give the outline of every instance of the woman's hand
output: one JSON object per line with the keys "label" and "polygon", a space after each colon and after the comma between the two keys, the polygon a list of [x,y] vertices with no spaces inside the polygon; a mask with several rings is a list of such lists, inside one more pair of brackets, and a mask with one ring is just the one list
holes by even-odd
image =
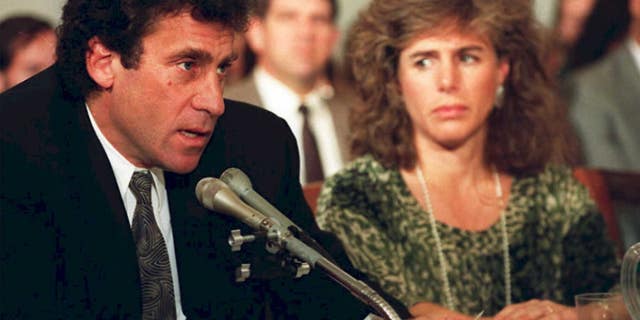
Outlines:
{"label": "woman's hand", "polygon": [[531,320],[535,319],[556,320],[577,320],[577,316],[575,308],[563,305],[547,300],[540,300],[534,299],[521,303],[509,305],[499,312],[493,319],[496,320]]}

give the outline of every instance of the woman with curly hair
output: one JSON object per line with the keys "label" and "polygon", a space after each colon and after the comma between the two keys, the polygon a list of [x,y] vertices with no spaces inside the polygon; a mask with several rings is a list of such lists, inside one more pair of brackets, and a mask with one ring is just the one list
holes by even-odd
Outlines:
{"label": "woman with curly hair", "polygon": [[617,266],[614,248],[607,236],[603,220],[585,188],[573,178],[571,169],[567,165],[571,149],[564,116],[554,101],[554,92],[540,59],[541,43],[528,0],[374,0],[368,9],[362,12],[349,34],[346,57],[365,105],[353,111],[353,151],[360,157],[326,182],[320,197],[317,218],[321,228],[335,233],[343,242],[353,263],[375,280],[390,294],[406,304],[415,316],[452,317],[466,318],[482,313],[500,319],[518,318],[524,314],[530,319],[571,319],[577,317],[572,306],[574,295],[581,292],[609,290],[616,282]]}

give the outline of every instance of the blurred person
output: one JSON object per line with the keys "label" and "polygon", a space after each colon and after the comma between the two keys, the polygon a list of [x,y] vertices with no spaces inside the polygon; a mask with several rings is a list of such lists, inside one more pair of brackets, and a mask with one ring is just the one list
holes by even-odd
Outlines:
{"label": "blurred person", "polygon": [[[285,122],[265,110],[221,98],[225,76],[232,59],[234,33],[244,31],[249,1],[233,0],[192,1],[188,0],[124,1],[67,0],[63,11],[55,65],[0,95],[0,283],[0,319],[363,319],[367,312],[360,302],[322,273],[315,272],[296,280],[258,244],[233,254],[227,240],[231,229],[239,229],[245,234],[254,231],[235,218],[205,209],[194,196],[195,186],[204,177],[218,176],[229,167],[238,167],[250,176],[254,188],[322,244],[332,246],[328,234],[319,232],[301,191],[295,141]],[[235,268],[248,263],[252,265],[251,277],[243,282],[236,281]],[[255,133],[266,133],[256,140]]]}
{"label": "blurred person", "polygon": [[559,4],[559,16],[557,25],[558,35],[563,43],[571,44],[576,42],[582,33],[585,22],[592,12],[597,0],[561,0]]}
{"label": "blurred person", "polygon": [[627,8],[627,0],[561,0],[559,6],[555,30],[549,35],[551,50],[545,63],[549,65],[550,73],[556,75],[560,81],[564,81],[567,74],[571,72],[598,60],[608,52],[616,48],[623,40],[629,24],[629,16]]}
{"label": "blurred person", "polygon": [[618,269],[614,247],[604,227],[604,221],[585,187],[574,178],[571,169],[564,165],[568,159],[569,129],[541,61],[541,40],[528,1],[418,0],[374,0],[369,8],[360,15],[347,40],[347,60],[354,74],[356,86],[365,103],[352,114],[353,150],[358,158],[337,174],[326,180],[319,199],[317,221],[322,229],[335,233],[342,241],[353,264],[381,285],[383,289],[409,307],[413,315],[436,319],[473,319],[478,313],[498,319],[577,319],[572,300],[577,293],[608,290],[616,284]]}
{"label": "blurred person", "polygon": [[320,180],[340,169],[348,158],[348,108],[355,103],[353,97],[344,86],[335,86],[329,73],[331,55],[339,34],[335,22],[337,14],[337,4],[335,0],[317,0],[301,1],[279,0],[258,0],[257,5],[256,16],[246,35],[249,46],[256,54],[256,66],[251,75],[239,83],[229,86],[225,92],[225,97],[247,102],[266,108],[287,121],[297,139],[301,157],[301,179],[303,183]]}
{"label": "blurred person", "polygon": [[225,86],[231,85],[243,79],[249,75],[255,64],[255,56],[251,49],[247,45],[244,32],[237,32],[234,38],[233,50],[236,58],[227,70],[227,77],[225,81]]}
{"label": "blurred person", "polygon": [[0,87],[0,92],[14,86],[19,83],[50,66],[55,60],[55,52],[56,36],[53,28],[49,23],[41,19],[29,16],[12,16],[0,22],[0,74],[3,74],[0,78],[4,83]]}
{"label": "blurred person", "polygon": [[573,43],[567,53],[567,60],[564,67],[564,72],[567,73],[579,69],[592,63],[598,60],[617,47],[624,42],[630,21],[630,16],[628,10],[628,0],[597,0],[583,25],[580,33]]}
{"label": "blurred person", "polygon": [[636,8],[638,0],[630,0],[627,6],[632,17],[632,21],[624,44],[595,64],[577,71],[571,75],[570,84],[571,92],[569,97],[571,118],[581,140],[586,165],[606,169],[640,171],[640,131],[636,129],[640,119],[640,16]]}
{"label": "blurred person", "polygon": [[563,74],[567,61],[567,55],[582,33],[583,27],[597,0],[558,0],[556,6],[556,15],[551,27],[546,30],[545,38],[547,47],[544,62],[550,74]]}
{"label": "blurred person", "polygon": [[[580,140],[585,165],[619,173],[640,174],[640,132],[637,127],[640,122],[640,0],[629,0],[626,7],[631,18],[628,32],[621,46],[612,51],[599,61],[591,65],[576,71],[569,76],[568,95],[569,107],[571,119]],[[640,203],[635,199],[614,199],[614,206],[625,248],[640,241]],[[609,183],[618,184],[614,180]]]}

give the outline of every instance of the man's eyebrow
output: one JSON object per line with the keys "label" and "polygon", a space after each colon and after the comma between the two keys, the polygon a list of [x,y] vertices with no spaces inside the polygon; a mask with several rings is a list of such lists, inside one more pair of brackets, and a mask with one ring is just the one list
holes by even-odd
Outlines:
{"label": "man's eyebrow", "polygon": [[179,51],[171,56],[170,60],[177,60],[187,58],[199,61],[203,63],[209,63],[214,60],[210,53],[206,51],[198,49],[193,48],[190,48]]}

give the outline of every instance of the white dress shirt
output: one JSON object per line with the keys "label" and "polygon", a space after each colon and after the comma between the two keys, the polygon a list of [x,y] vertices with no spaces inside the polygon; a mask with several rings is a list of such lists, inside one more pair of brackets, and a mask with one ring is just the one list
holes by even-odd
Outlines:
{"label": "white dress shirt", "polygon": [[177,268],[168,201],[163,172],[160,168],[137,168],[132,164],[120,153],[115,148],[106,138],[98,127],[88,106],[85,104],[93,128],[102,146],[106,153],[114,174],[126,211],[130,225],[132,224],[135,207],[137,202],[135,197],[129,187],[129,183],[135,171],[149,170],[153,178],[153,183],[151,193],[151,198],[154,215],[155,218],[166,245],[170,262],[176,307],[176,314],[178,319],[186,319],[181,307],[180,291]]}
{"label": "white dress shirt", "polygon": [[[258,67],[253,74],[255,83],[264,108],[272,112],[285,120],[293,132],[296,139],[301,160],[300,167],[301,173],[305,173],[305,165],[302,140],[303,117],[299,111],[299,105],[304,104],[309,108],[309,118],[311,129],[315,137],[325,177],[332,175],[344,166],[336,132],[331,113],[326,101],[333,96],[333,89],[328,86],[317,88],[302,98],[284,84],[269,74],[263,69]],[[301,174],[301,183],[306,183],[305,174]]]}

